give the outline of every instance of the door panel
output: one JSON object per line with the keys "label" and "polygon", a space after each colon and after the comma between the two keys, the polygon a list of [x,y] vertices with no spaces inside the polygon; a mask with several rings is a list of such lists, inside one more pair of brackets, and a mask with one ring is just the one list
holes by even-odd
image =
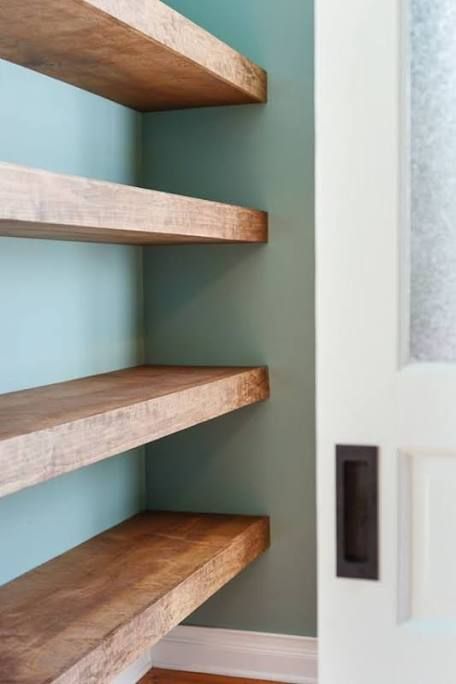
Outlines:
{"label": "door panel", "polygon": [[[320,0],[316,3],[317,251],[317,394],[320,684],[453,684],[456,680],[456,382],[456,261],[456,169],[456,12],[453,0],[350,0]],[[336,467],[335,448],[338,443],[379,447],[380,580],[376,582],[336,577]],[[449,27],[455,31],[448,48],[440,49],[448,38]],[[455,104],[446,117],[441,110],[448,102]],[[411,44],[417,54],[412,71]],[[411,108],[422,106],[412,121]],[[430,76],[422,73],[430,65],[435,72]],[[419,18],[411,25],[413,11]]]}
{"label": "door panel", "polygon": [[418,451],[401,454],[402,462],[400,488],[404,519],[399,547],[400,563],[409,570],[404,572],[400,589],[401,601],[403,606],[402,619],[424,627],[445,628],[456,625],[456,559],[454,538],[456,529],[456,452]]}

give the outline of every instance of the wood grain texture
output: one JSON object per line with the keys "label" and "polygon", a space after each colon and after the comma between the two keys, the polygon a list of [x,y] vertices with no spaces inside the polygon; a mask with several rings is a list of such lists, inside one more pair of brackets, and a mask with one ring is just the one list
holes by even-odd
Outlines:
{"label": "wood grain texture", "polygon": [[272,684],[272,682],[268,682],[264,680],[255,680],[243,678],[235,678],[223,676],[198,673],[181,672],[155,668],[142,679],[139,684]]}
{"label": "wood grain texture", "polygon": [[137,516],[0,588],[0,681],[5,684],[104,684],[111,680],[261,554],[269,546],[269,526],[267,518],[256,517],[163,513],[147,513]]}
{"label": "wood grain texture", "polygon": [[265,102],[267,95],[267,76],[261,68],[159,0],[15,0],[0,3],[0,57],[59,79],[142,111],[151,111],[180,108]]}
{"label": "wood grain texture", "polygon": [[0,235],[5,236],[136,244],[220,243],[241,242],[254,243],[267,241],[267,214],[261,211],[112,183],[56,174],[0,162]]}
{"label": "wood grain texture", "polygon": [[120,453],[268,398],[269,394],[268,371],[263,368],[225,368],[145,366],[32,389],[0,395],[0,497]]}

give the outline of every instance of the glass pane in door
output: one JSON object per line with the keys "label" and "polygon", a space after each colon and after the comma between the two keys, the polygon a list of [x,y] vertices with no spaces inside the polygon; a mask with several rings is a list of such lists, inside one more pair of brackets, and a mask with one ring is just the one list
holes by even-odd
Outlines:
{"label": "glass pane in door", "polygon": [[410,125],[411,173],[410,205],[411,225],[411,245],[410,350],[412,359],[419,361],[456,361],[456,0],[409,0],[411,4],[410,36],[411,56],[411,77],[410,90],[411,102]]}

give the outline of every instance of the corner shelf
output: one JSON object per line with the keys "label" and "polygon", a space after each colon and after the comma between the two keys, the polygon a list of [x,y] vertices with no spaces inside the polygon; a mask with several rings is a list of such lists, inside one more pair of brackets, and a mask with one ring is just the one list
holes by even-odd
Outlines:
{"label": "corner shelf", "polygon": [[6,495],[123,452],[268,398],[269,394],[268,371],[263,368],[226,368],[143,366],[42,387],[0,395],[0,496]]}
{"label": "corner shelf", "polygon": [[164,513],[144,513],[104,533],[0,588],[0,633],[3,639],[0,654],[1,680],[12,684],[70,684],[76,682],[108,682],[265,551],[269,545],[269,519],[259,517]]}
{"label": "corner shelf", "polygon": [[[269,519],[262,517],[153,512],[140,514],[0,588],[0,680],[13,684],[73,684],[77,682],[109,682],[117,675],[270,547]],[[264,103],[267,99],[267,75],[264,70],[159,0],[16,0],[0,3],[0,57],[141,111],[156,111],[194,107]],[[0,395],[0,497],[13,493],[269,398],[268,369],[143,366],[37,388]],[[268,241],[268,218],[266,212],[182,196],[0,163],[0,236],[144,245],[202,243],[263,243]]]}
{"label": "corner shelf", "polygon": [[0,57],[64,81],[141,111],[152,111],[181,108],[266,102],[267,78],[264,70],[159,0],[22,0],[0,3]]}
{"label": "corner shelf", "polygon": [[0,162],[0,235],[4,236],[146,245],[159,244],[216,243],[259,243],[267,241],[267,214],[262,211],[107,182],[57,174]]}

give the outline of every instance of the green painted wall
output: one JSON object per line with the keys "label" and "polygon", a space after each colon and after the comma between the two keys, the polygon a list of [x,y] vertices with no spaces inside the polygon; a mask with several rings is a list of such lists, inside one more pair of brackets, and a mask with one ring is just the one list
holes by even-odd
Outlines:
{"label": "green painted wall", "polygon": [[144,120],[144,163],[147,185],[161,189],[268,209],[271,217],[271,244],[264,247],[186,247],[145,250],[146,353],[149,361],[172,363],[270,364],[273,398],[267,405],[257,406],[148,446],[148,497],[151,508],[174,508],[229,512],[269,513],[272,518],[273,545],[269,554],[219,594],[190,619],[193,623],[285,633],[314,635],[316,630],[315,537],[314,335],[313,78],[313,0],[174,0],[168,3],[266,67],[270,74],[270,103],[266,106],[216,109],[147,115]]}
{"label": "green painted wall", "polygon": [[[0,393],[134,365],[142,359],[143,351],[141,250],[126,247],[0,238]],[[100,98],[18,67],[0,61],[0,160],[44,168],[51,170],[129,183],[138,181],[141,120],[137,114]],[[0,584],[130,516],[142,506],[144,472],[142,450],[135,454],[121,456],[0,500]]]}

